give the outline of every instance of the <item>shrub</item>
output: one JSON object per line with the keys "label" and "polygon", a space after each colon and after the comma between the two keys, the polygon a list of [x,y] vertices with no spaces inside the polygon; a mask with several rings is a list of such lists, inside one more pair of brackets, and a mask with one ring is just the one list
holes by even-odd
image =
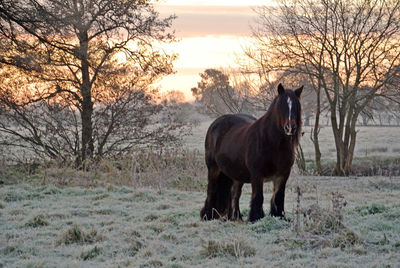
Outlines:
{"label": "shrub", "polygon": [[322,209],[322,208],[315,204],[314,204],[304,211],[304,221],[305,231],[318,235],[329,234],[333,232],[339,232],[345,228],[342,222],[340,217],[336,214],[330,212],[330,211]]}
{"label": "shrub", "polygon": [[342,195],[338,193],[332,193],[332,199],[333,211],[322,208],[315,204],[303,211],[304,219],[304,229],[305,233],[302,234],[302,238],[293,241],[293,245],[299,246],[303,248],[321,248],[330,247],[343,249],[358,244],[364,244],[363,240],[343,223],[343,217],[341,212],[342,206],[337,204],[339,204],[344,200]]}
{"label": "shrub", "polygon": [[[63,164],[52,162],[42,163],[40,168],[32,168],[27,171],[19,171],[13,166],[0,163],[0,183],[8,184],[26,181],[28,177],[30,182],[43,183],[52,184],[56,186],[103,186],[108,184],[132,186],[136,187],[149,186],[160,189],[167,187],[175,188],[181,190],[204,190],[206,186],[206,181],[204,177],[206,173],[206,167],[204,161],[203,154],[196,150],[189,150],[173,148],[165,149],[161,151],[150,148],[139,148],[137,151],[116,157],[110,157],[87,163],[85,170],[76,169],[73,165]],[[3,201],[9,202],[27,198],[23,193],[21,196],[16,193],[10,193],[3,197]],[[94,198],[102,199],[108,197],[105,195],[100,195]],[[52,190],[44,192],[44,194],[52,194]],[[17,173],[11,177],[10,172]],[[2,170],[8,171],[5,174]],[[58,191],[55,187],[54,191]]]}

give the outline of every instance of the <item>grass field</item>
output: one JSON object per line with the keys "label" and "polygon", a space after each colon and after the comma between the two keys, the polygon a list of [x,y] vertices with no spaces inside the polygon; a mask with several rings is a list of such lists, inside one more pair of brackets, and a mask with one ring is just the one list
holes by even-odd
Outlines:
{"label": "grass field", "polygon": [[[205,199],[206,171],[203,158],[205,134],[211,120],[201,122],[185,140],[187,151],[177,152],[164,152],[163,158],[153,153],[144,153],[134,156],[101,162],[88,172],[62,167],[35,168],[21,173],[19,166],[11,167],[0,165],[0,267],[273,267],[400,267],[400,177],[330,177],[298,176],[295,167],[286,190],[286,211],[290,222],[268,217],[255,223],[218,221],[204,222],[199,219],[199,212]],[[398,128],[360,127],[355,158],[384,157],[398,157],[400,150]],[[324,160],[332,160],[335,156],[334,145],[329,126],[321,129],[321,145]],[[313,149],[309,137],[310,128],[304,128],[305,132],[302,143],[307,159],[313,159]],[[241,200],[241,209],[246,219],[249,211],[250,187],[246,184]],[[266,183],[264,209],[268,212],[272,186]],[[301,188],[301,197],[297,191],[297,187]]]}
{"label": "grass field", "polygon": [[[221,221],[201,222],[198,215],[205,197],[205,191],[181,191],[170,189],[137,188],[109,186],[89,188],[26,184],[4,185],[0,187],[0,267],[207,267],[269,267],[273,266],[318,267],[400,267],[400,178],[357,178],[291,177],[287,192],[286,209],[291,222],[267,217],[253,224]],[[247,216],[250,193],[247,185],[241,200],[242,212]],[[295,189],[298,184],[301,189],[300,210],[297,209],[297,195]],[[269,200],[271,184],[265,186],[265,200]],[[300,212],[300,229],[296,232],[296,212]]]}

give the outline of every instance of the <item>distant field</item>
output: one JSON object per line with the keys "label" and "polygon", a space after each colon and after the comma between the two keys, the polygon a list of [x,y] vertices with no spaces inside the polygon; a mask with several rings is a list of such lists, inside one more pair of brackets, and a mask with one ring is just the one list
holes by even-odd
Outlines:
{"label": "distant field", "polygon": [[[400,156],[400,127],[383,127],[361,126],[356,129],[358,130],[356,147],[355,152],[355,158],[378,156]],[[323,160],[332,160],[336,159],[336,152],[334,140],[330,126],[322,126],[320,133],[320,146]],[[211,119],[206,121],[202,121],[198,126],[193,129],[193,134],[184,140],[188,147],[204,152],[204,141],[207,130],[212,121]],[[313,144],[310,138],[311,127],[304,127],[303,130],[305,133],[301,140],[301,144],[303,148],[306,159],[314,159],[314,149]]]}
{"label": "distant field", "polygon": [[[36,186],[23,184],[0,186],[0,267],[206,267],[283,267],[287,266],[306,267],[398,267],[400,263],[400,178],[362,178],[292,177],[288,186],[286,207],[291,223],[267,217],[254,224],[218,221],[202,222],[199,218],[199,212],[205,197],[205,192],[178,191],[171,189],[156,190],[149,188],[110,187],[88,188],[68,187],[60,188],[53,185]],[[298,235],[294,230],[296,206],[295,188],[298,183],[302,190],[300,228]],[[250,193],[247,185],[241,201],[242,211],[247,218]],[[269,210],[268,203],[271,185],[267,184],[264,209]],[[342,220],[334,215],[344,215]],[[332,200],[335,205],[332,209]]]}
{"label": "distant field", "polygon": [[[355,152],[355,158],[377,156],[400,156],[400,127],[386,127],[364,126],[360,126],[356,128],[358,132],[357,136]],[[320,144],[323,159],[336,159],[336,151],[331,126],[326,126],[321,129],[320,136]],[[314,151],[312,142],[310,138],[311,127],[304,127],[304,131],[305,133],[301,141],[305,154],[306,158],[312,159],[314,156]]]}

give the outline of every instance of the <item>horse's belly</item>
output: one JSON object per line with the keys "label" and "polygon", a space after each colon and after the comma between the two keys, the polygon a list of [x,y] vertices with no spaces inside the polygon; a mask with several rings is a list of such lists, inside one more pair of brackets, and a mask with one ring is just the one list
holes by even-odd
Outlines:
{"label": "horse's belly", "polygon": [[281,179],[283,177],[279,175],[272,175],[274,176],[264,177],[263,176],[263,181],[266,182],[274,182]]}
{"label": "horse's belly", "polygon": [[250,173],[246,170],[239,168],[228,168],[224,167],[226,168],[221,168],[221,171],[229,177],[234,180],[236,180],[245,183],[249,183],[251,182],[251,178]]}
{"label": "horse's belly", "polygon": [[246,167],[240,162],[242,161],[236,160],[236,161],[229,158],[227,157],[221,156],[217,158],[217,163],[221,171],[226,175],[232,179],[240,181],[246,183],[250,183],[250,173]]}

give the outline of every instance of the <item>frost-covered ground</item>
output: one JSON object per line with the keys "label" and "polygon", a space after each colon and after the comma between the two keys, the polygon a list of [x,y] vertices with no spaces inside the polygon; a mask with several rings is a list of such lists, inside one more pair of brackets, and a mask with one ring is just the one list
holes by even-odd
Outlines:
{"label": "frost-covered ground", "polygon": [[[195,267],[283,267],[287,266],[316,267],[400,267],[400,178],[342,178],[292,177],[287,190],[286,210],[291,222],[267,217],[254,224],[218,221],[202,222],[199,218],[199,211],[204,201],[205,193],[165,189],[137,188],[109,186],[99,188],[59,187],[52,185],[21,184],[0,186],[0,267]],[[295,228],[296,220],[297,195],[295,190],[298,184],[302,190],[301,202],[300,229],[296,234]],[[241,208],[247,219],[250,192],[247,185],[241,200]],[[271,187],[268,183],[265,188],[265,211],[269,210],[268,203]]]}

